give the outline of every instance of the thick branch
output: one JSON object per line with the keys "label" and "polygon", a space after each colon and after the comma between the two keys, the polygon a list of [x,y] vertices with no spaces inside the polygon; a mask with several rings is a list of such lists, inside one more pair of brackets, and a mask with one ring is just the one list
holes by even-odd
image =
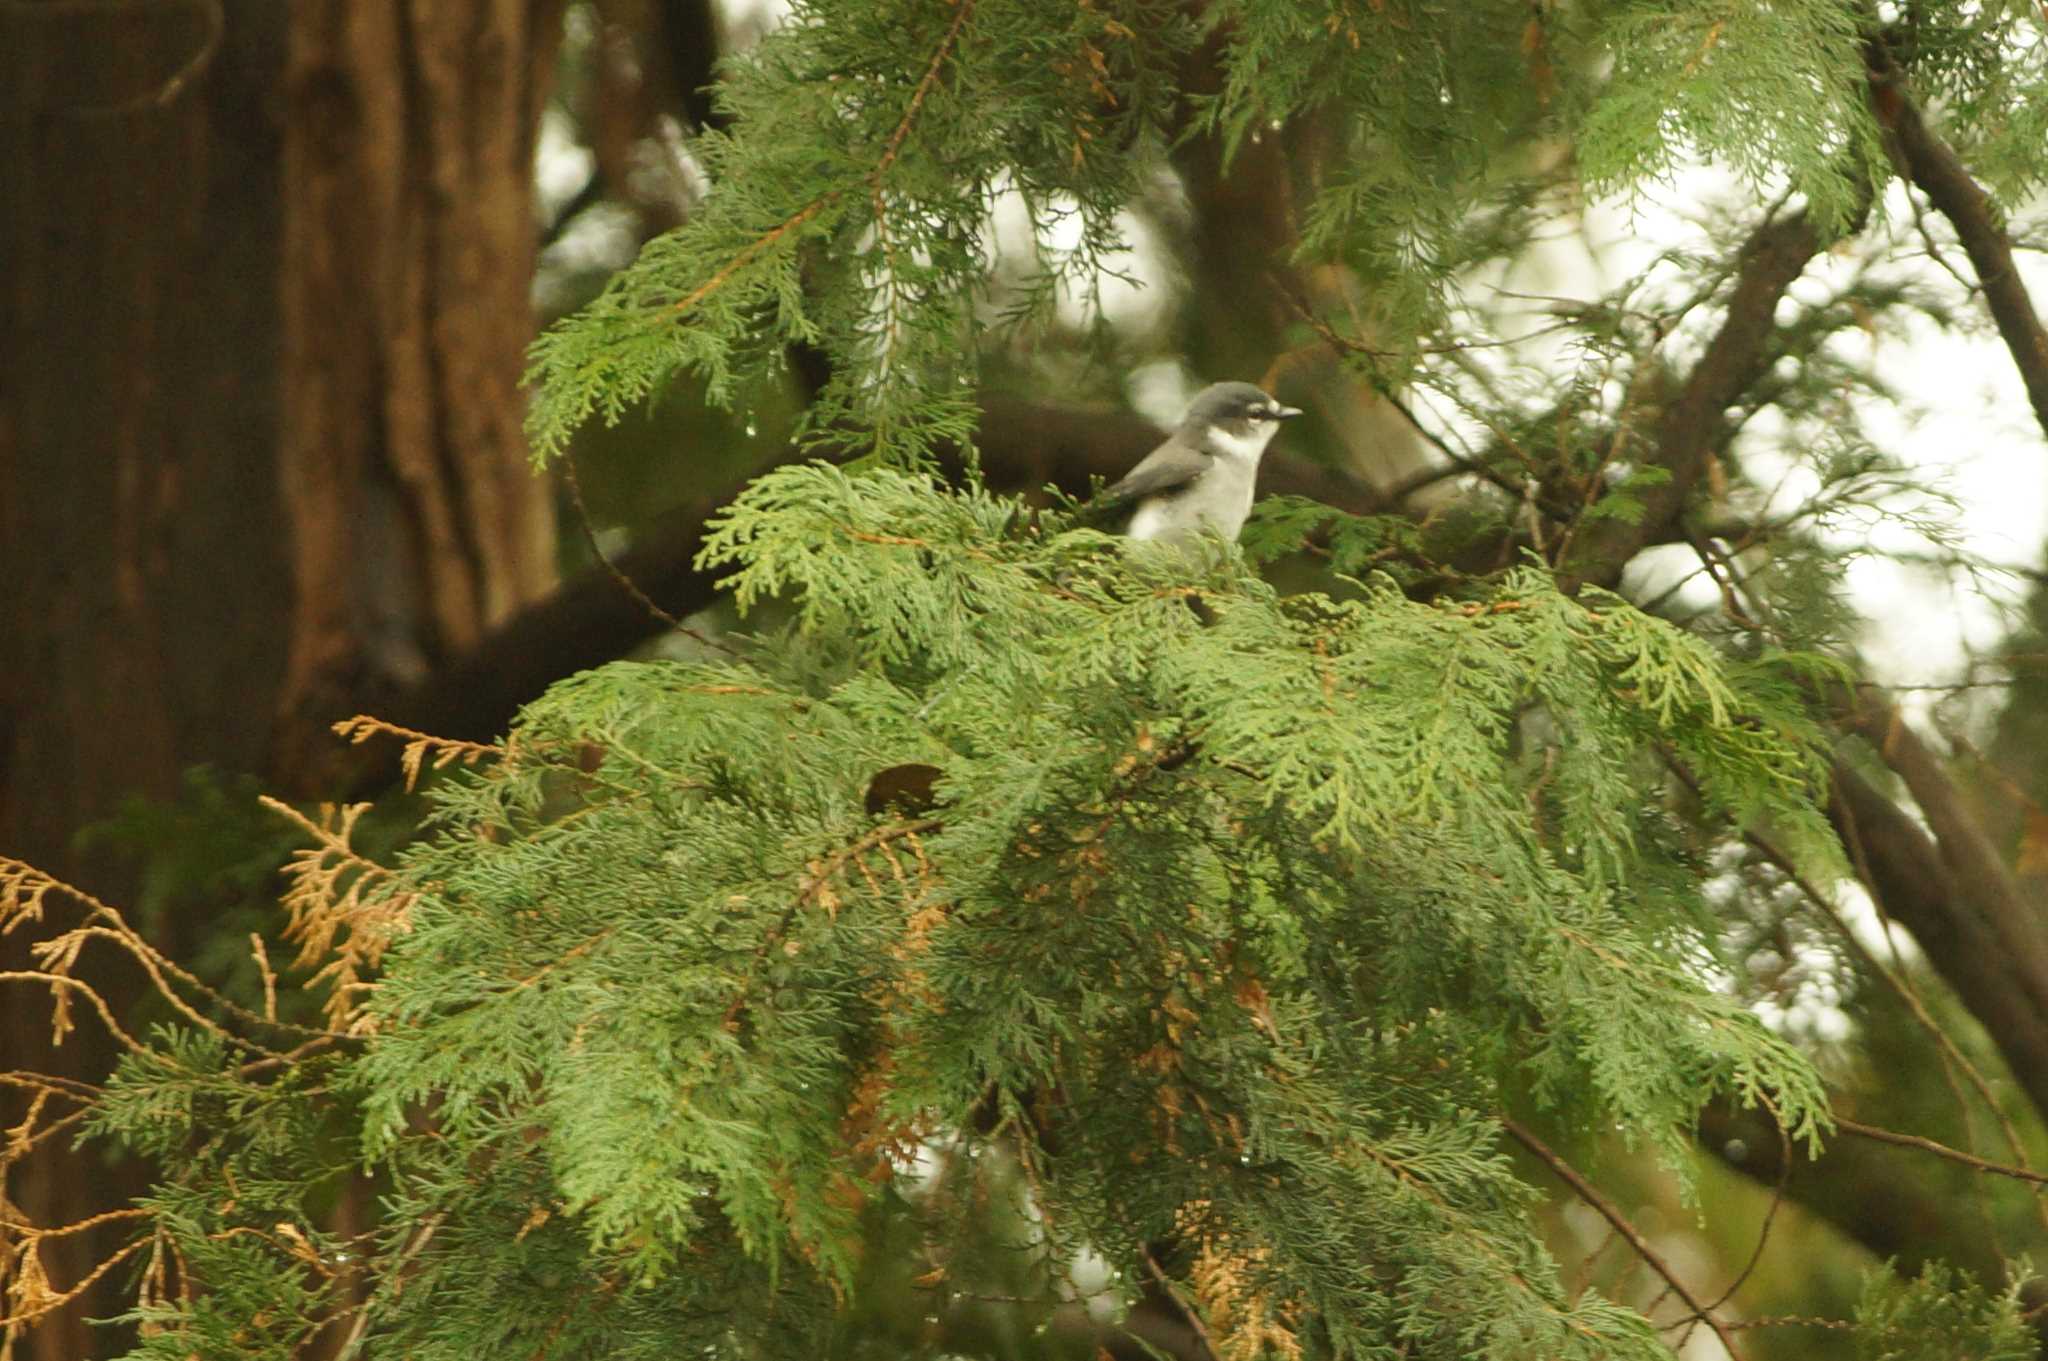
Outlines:
{"label": "thick branch", "polygon": [[1614,587],[1628,561],[1643,548],[1668,539],[1706,468],[1729,409],[1756,380],[1770,363],[1777,302],[1825,242],[1810,216],[1804,211],[1761,224],[1742,247],[1735,286],[1721,327],[1671,403],[1664,408],[1656,429],[1654,462],[1670,474],[1670,480],[1643,493],[1644,511],[1634,522],[1611,518],[1586,526],[1559,572],[1568,591],[1584,583]]}
{"label": "thick branch", "polygon": [[[379,717],[446,738],[488,740],[502,733],[517,710],[555,680],[623,655],[664,627],[602,571],[591,571],[520,612],[463,656],[379,710]],[[986,402],[979,441],[985,478],[996,491],[1030,492],[1050,483],[1072,494],[1084,494],[1094,476],[1114,481],[1162,437],[1157,427],[1129,412],[1098,412],[998,397]],[[716,602],[716,578],[694,567],[709,515],[739,494],[741,482],[680,507],[651,529],[615,564],[649,596],[676,617],[686,617]],[[1363,514],[1386,509],[1370,489],[1353,479],[1298,459],[1270,453],[1260,476],[1261,491],[1299,495]],[[387,765],[357,775],[363,786],[379,783]]]}
{"label": "thick branch", "polygon": [[2048,930],[2035,903],[2030,903],[1940,762],[1889,705],[1865,697],[1844,716],[1845,726],[1865,737],[1904,780],[1933,835],[1849,765],[1837,762],[1832,817],[1861,874],[1886,913],[1906,928],[1985,1029],[2038,1110],[2048,1110]]}
{"label": "thick branch", "polygon": [[1950,146],[1931,131],[1905,90],[1905,78],[1883,41],[1872,41],[1867,47],[1873,108],[1905,173],[1953,226],[1979,280],[1990,312],[2020,374],[2037,420],[2048,434],[2048,335],[2015,263],[2012,244],[1995,203],[1971,175]]}

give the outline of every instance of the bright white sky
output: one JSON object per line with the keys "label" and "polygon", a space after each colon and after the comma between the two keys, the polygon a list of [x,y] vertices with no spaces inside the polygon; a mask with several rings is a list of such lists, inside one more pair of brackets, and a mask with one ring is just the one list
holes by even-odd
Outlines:
{"label": "bright white sky", "polygon": [[[1958,335],[1915,317],[1900,338],[1858,340],[1882,379],[1901,396],[1898,405],[1867,401],[1860,408],[1876,443],[1921,471],[1960,503],[1954,518],[1967,552],[1994,562],[2025,567],[2039,565],[2048,531],[2048,440],[2036,422],[2009,356],[1994,333]],[[1997,604],[1967,586],[1952,594],[1920,570],[1871,557],[1860,560],[1850,573],[1853,602],[1870,623],[1864,649],[1874,678],[1893,685],[1943,685],[1963,680],[1969,652],[1995,647],[2006,626]],[[1621,204],[1597,204],[1588,214],[1586,232],[1594,250],[1579,252],[1579,275],[1593,289],[1625,279],[1665,249],[1699,239],[1697,229],[1670,202],[1698,203],[1730,192],[1726,179],[1702,170],[1640,203],[1632,215]],[[1800,297],[1817,298],[1849,277],[1850,261],[1835,255],[1816,262],[1793,291]],[[1883,206],[1885,226],[1905,242],[1902,254],[1921,249],[1903,186],[1893,183]],[[2018,263],[2039,307],[2048,297],[2048,257],[2022,254]],[[1961,289],[1935,262],[1921,257],[1909,265],[1952,297]],[[1886,527],[1871,537],[1872,546],[1911,552],[1913,537]],[[2009,576],[1994,586],[2010,605],[2025,596],[2026,581]],[[1948,257],[1967,278],[1970,266],[1958,247]],[[1962,307],[1981,316],[1981,301]]]}

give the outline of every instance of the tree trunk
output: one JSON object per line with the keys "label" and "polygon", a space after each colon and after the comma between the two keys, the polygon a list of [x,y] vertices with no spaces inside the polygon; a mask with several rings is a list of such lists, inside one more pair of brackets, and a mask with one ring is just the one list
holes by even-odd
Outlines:
{"label": "tree trunk", "polygon": [[[554,0],[502,0],[458,6],[387,0],[281,6],[256,0],[153,0],[86,6],[59,0],[0,8],[0,299],[0,849],[118,901],[129,893],[122,866],[72,849],[71,836],[131,794],[167,798],[195,763],[259,772],[270,786],[304,796],[321,792],[335,760],[324,728],[442,665],[553,582],[551,498],[526,467],[517,382],[530,325],[532,140],[560,28]],[[101,1077],[111,1056],[101,1038],[82,1031],[50,1052],[47,993],[14,983],[0,993],[1,1066]],[[132,1186],[67,1184],[41,1153],[8,1169],[7,1195],[35,1223],[65,1223],[124,1200]],[[119,1307],[102,1295],[31,1335],[29,1356],[72,1361],[95,1350],[82,1318]],[[107,1245],[79,1236],[45,1246],[43,1263],[56,1289],[76,1282]],[[0,967],[26,967],[21,931]]]}
{"label": "tree trunk", "polygon": [[541,0],[499,0],[466,6],[381,2],[307,5],[293,25],[284,84],[283,383],[289,416],[278,443],[296,597],[281,704],[289,771],[299,774],[321,764],[301,744],[328,749],[317,727],[356,704],[413,683],[548,588],[553,581],[551,504],[525,464],[519,379],[531,326],[533,140],[541,89],[552,64],[559,16]]}

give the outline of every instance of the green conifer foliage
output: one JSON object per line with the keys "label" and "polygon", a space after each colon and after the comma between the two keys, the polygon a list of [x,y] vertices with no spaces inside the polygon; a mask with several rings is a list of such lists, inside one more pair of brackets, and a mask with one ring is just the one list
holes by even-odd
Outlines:
{"label": "green conifer foliage", "polygon": [[[1693,1115],[1715,1093],[1766,1103],[1802,1139],[1826,1128],[1821,1086],[1805,1060],[1709,983],[1693,852],[1666,819],[1668,761],[1692,770],[1717,816],[1764,821],[1820,846],[1818,748],[1783,659],[1729,667],[1698,641],[1603,594],[1568,600],[1538,570],[1510,571],[1487,598],[1429,606],[1369,580],[1352,599],[1277,594],[1220,547],[1212,561],[1046,522],[1018,534],[1009,502],[909,475],[803,465],[765,477],[722,518],[706,550],[746,602],[774,594],[797,604],[789,634],[730,664],[620,663],[565,681],[526,713],[497,766],[439,790],[439,827],[381,892],[408,904],[362,1024],[372,1041],[336,1084],[360,1110],[366,1160],[389,1175],[395,1209],[376,1329],[407,1356],[474,1356],[481,1337],[546,1356],[672,1355],[680,1338],[786,1357],[811,1355],[863,1272],[881,1202],[915,1198],[918,1151],[937,1142],[1018,1159],[1049,1272],[1088,1248],[1142,1282],[1152,1244],[1205,1261],[1211,1306],[1231,1290],[1274,1347],[1337,1355],[1654,1357],[1664,1348],[1642,1317],[1599,1298],[1565,1299],[1526,1214],[1530,1194],[1503,1153],[1499,1114],[1525,1104],[1572,1123],[1620,1127],[1684,1168]],[[866,810],[871,776],[913,760],[943,772],[923,813]],[[923,1250],[943,1277],[949,1240],[972,1235],[972,1212],[933,1218]],[[142,1071],[107,1119],[122,1125],[158,1079]]]}
{"label": "green conifer foliage", "polygon": [[[1472,223],[1525,202],[1531,141],[1571,144],[1580,182],[1625,191],[1691,155],[1728,164],[1761,186],[1790,182],[1832,223],[1851,218],[1884,162],[1863,96],[1865,8],[1848,0],[1793,0],[1725,6],[1638,0],[1532,6],[1524,0],[1392,0],[1327,4],[1240,0],[1189,12],[1154,0],[1123,0],[1050,8],[1023,0],[808,0],[754,52],[731,63],[719,90],[734,127],[698,144],[716,189],[687,224],[652,244],[589,308],[546,335],[534,351],[536,453],[549,458],[591,414],[613,419],[682,370],[702,374],[714,399],[731,398],[740,376],[776,366],[785,342],[816,344],[837,361],[839,375],[811,416],[815,434],[849,420],[872,451],[912,461],[972,427],[964,391],[986,289],[991,203],[1006,188],[1023,192],[1037,219],[1078,223],[1078,240],[1018,287],[1011,323],[1044,315],[1060,279],[1089,280],[1122,238],[1117,220],[1177,136],[1213,128],[1233,147],[1310,113],[1328,118],[1339,144],[1302,217],[1306,257],[1346,262],[1373,285],[1373,306],[1389,335],[1415,335],[1440,317],[1451,274],[1470,261]],[[1999,110],[2001,156],[2032,162],[2024,131],[2039,124],[2037,88],[1994,58],[2011,16],[1948,22],[1941,71],[1957,95]],[[1191,52],[1217,43],[1223,84],[1207,94],[1182,89]]]}
{"label": "green conifer foliage", "polygon": [[[1305,196],[1301,262],[1342,264],[1363,281],[1401,371],[1474,257],[1521,248],[1533,142],[1570,146],[1576,182],[1625,191],[1696,155],[1802,195],[1815,222],[1854,220],[1885,170],[1865,96],[1871,16],[1862,0],[1683,5],[1672,0],[1239,0],[1196,9],[1157,0],[808,0],[720,86],[732,127],[697,144],[713,192],[533,353],[537,457],[692,371],[723,401],[801,342],[833,361],[807,433],[868,457],[776,469],[718,517],[703,550],[742,608],[787,614],[719,663],[619,662],[557,683],[495,748],[412,738],[407,766],[443,765],[428,831],[389,868],[353,856],[345,816],[321,823],[289,905],[333,999],[326,1028],[190,1017],[138,1044],[92,1112],[90,1129],[164,1163],[138,1303],[142,1358],[290,1358],[325,1326],[350,1350],[415,1360],[929,1355],[971,1347],[862,1313],[878,1280],[953,1305],[1022,1290],[1050,1320],[1091,1262],[1117,1309],[1152,1290],[1179,1302],[1219,1361],[1308,1356],[1451,1361],[1668,1357],[1670,1337],[1618,1301],[1563,1288],[1506,1135],[1511,1120],[1628,1140],[1687,1178],[1696,1116],[1709,1101],[1763,1109],[1806,1151],[1832,1128],[1815,1067],[1722,985],[1707,887],[1713,853],[1758,828],[1803,868],[1840,867],[1823,806],[1831,751],[1807,701],[1834,661],[1750,639],[1726,651],[1596,588],[1572,589],[1532,556],[1417,600],[1381,561],[1424,556],[1425,529],[1280,499],[1262,505],[1239,548],[1135,545],[930,471],[942,444],[972,444],[993,200],[1010,189],[1081,227],[1010,318],[1027,322],[1120,243],[1117,219],[1184,136],[1243,146],[1296,118],[1327,116],[1342,169]],[[1582,326],[1586,367],[1487,413],[1502,438],[1556,431],[1555,485],[1584,491],[1583,520],[1635,522],[1672,474],[1647,462],[1627,404],[1660,388],[1665,314],[1619,308]],[[2022,186],[2041,124],[2040,43],[2012,63],[1986,58],[2025,16],[2010,4],[1927,4],[1908,36],[1931,88],[1983,115],[1974,152]],[[1855,1335],[1868,1356],[1904,1357],[1931,1335],[1991,1358],[2025,1354],[2017,1300],[1929,1275],[1872,1280]],[[1832,298],[1785,332],[1786,410],[1813,425],[1842,378],[1821,343],[1870,315]],[[1330,565],[1313,590],[1281,591],[1255,570],[1317,528]],[[1734,270],[1694,259],[1674,322],[1727,302]],[[343,1186],[367,1180],[380,1206],[368,1228],[315,1230]],[[988,1355],[1057,1355],[1058,1337],[981,1345]],[[1874,468],[1847,431],[1839,487]],[[1218,60],[1216,88],[1182,88],[1200,51]],[[3,879],[7,907],[44,890]]]}

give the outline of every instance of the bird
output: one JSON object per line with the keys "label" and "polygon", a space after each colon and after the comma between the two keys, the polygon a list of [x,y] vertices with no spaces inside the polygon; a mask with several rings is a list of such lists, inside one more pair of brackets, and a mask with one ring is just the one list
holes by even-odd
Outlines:
{"label": "bird", "polygon": [[1223,382],[1208,386],[1194,397],[1176,430],[1117,482],[1104,490],[1098,501],[1109,505],[1136,502],[1126,535],[1137,540],[1182,541],[1208,529],[1234,541],[1250,511],[1259,459],[1281,423],[1302,414],[1301,410],[1283,405],[1256,386],[1246,382]]}

